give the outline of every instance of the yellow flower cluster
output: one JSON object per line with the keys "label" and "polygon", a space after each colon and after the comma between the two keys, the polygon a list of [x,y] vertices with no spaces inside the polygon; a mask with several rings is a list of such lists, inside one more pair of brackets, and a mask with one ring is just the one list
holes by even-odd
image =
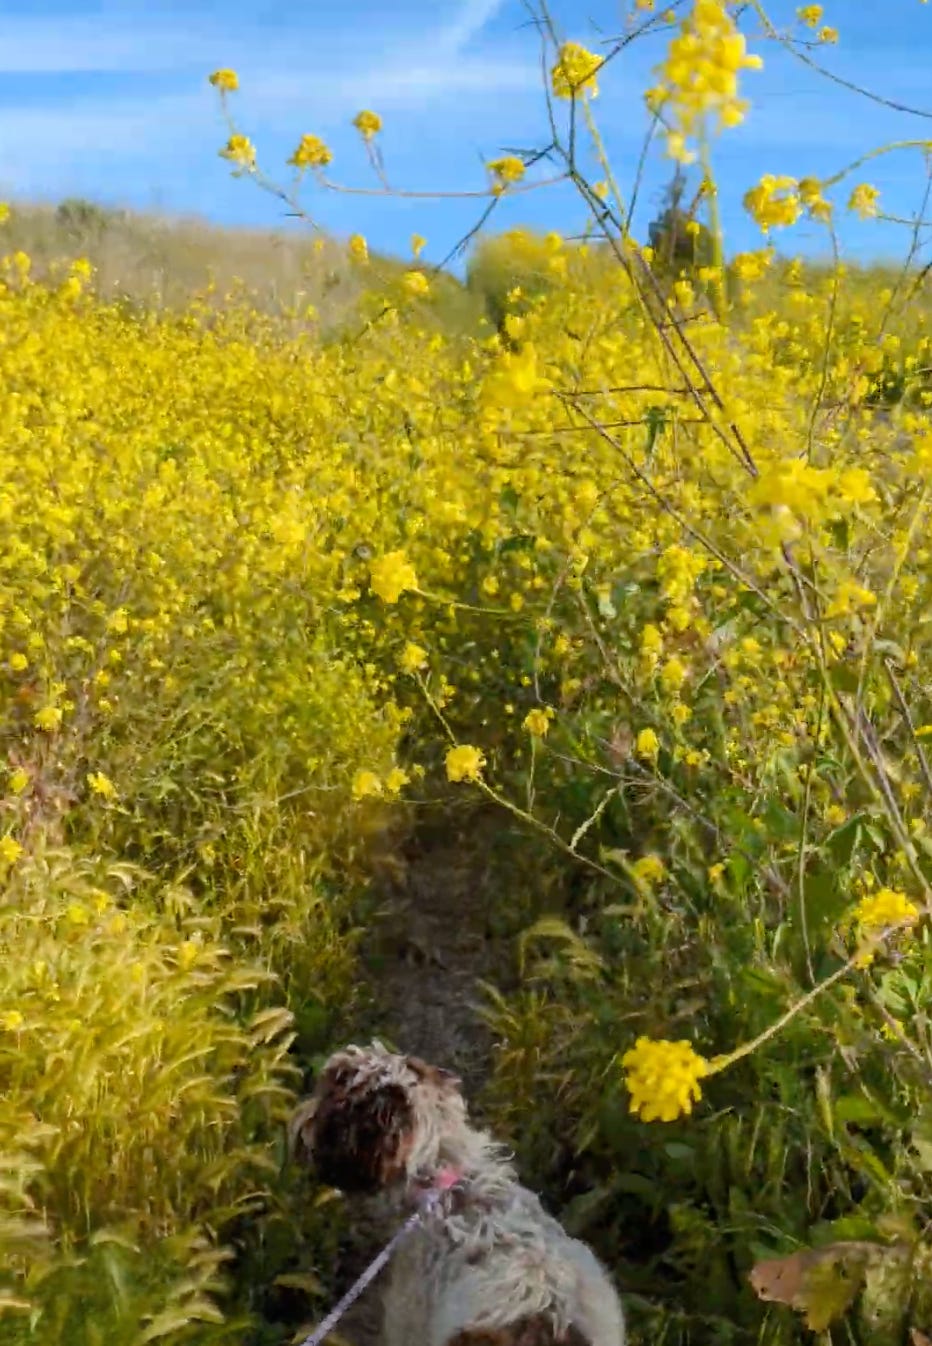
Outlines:
{"label": "yellow flower cluster", "polygon": [[699,1081],[709,1073],[709,1062],[697,1053],[689,1042],[657,1040],[639,1037],[634,1045],[622,1058],[626,1085],[630,1095],[630,1111],[645,1121],[671,1122],[691,1113],[694,1105],[702,1097]]}
{"label": "yellow flower cluster", "polygon": [[403,551],[394,551],[374,560],[370,568],[370,588],[384,603],[396,604],[403,592],[415,590],[419,587],[415,570]]}
{"label": "yellow flower cluster", "polygon": [[647,102],[652,109],[663,112],[667,129],[667,149],[671,157],[685,164],[696,159],[691,145],[713,117],[715,130],[738,126],[745,117],[748,104],[738,96],[738,77],[743,70],[758,70],[763,66],[760,57],[747,53],[745,39],[738,31],[725,0],[693,0],[692,9],[670,42],[665,60],[658,70],[658,82],[648,91]]}
{"label": "yellow flower cluster", "polygon": [[516,156],[505,156],[488,162],[487,167],[493,178],[493,192],[500,194],[506,190],[508,186],[513,185],[521,181],[525,175],[525,166],[522,160]]}
{"label": "yellow flower cluster", "polygon": [[880,191],[866,182],[856,186],[851,193],[848,204],[848,209],[856,213],[863,219],[877,216]]}
{"label": "yellow flower cluster", "polygon": [[242,169],[248,170],[255,167],[256,159],[256,151],[255,147],[249,138],[242,134],[237,133],[230,136],[224,148],[220,151],[221,157],[227,159]]}
{"label": "yellow flower cluster", "polygon": [[299,170],[310,168],[323,168],[332,162],[332,153],[329,148],[321,138],[312,134],[304,134],[288,162]]}
{"label": "yellow flower cluster", "polygon": [[775,227],[789,227],[796,223],[802,211],[803,205],[797,180],[789,176],[779,176],[764,174],[757,185],[745,193],[743,200],[745,208],[765,233]]}
{"label": "yellow flower cluster", "polygon": [[562,99],[575,99],[582,95],[596,97],[598,93],[597,73],[603,64],[602,58],[589,51],[577,42],[565,42],[560,49],[557,60],[551,71],[552,90],[555,96]]}
{"label": "yellow flower cluster", "polygon": [[382,130],[382,119],[378,114],[370,110],[361,110],[354,119],[353,125],[367,142]]}
{"label": "yellow flower cluster", "polygon": [[239,89],[239,79],[236,71],[228,68],[222,68],[213,72],[209,78],[209,83],[221,93],[234,92]]}
{"label": "yellow flower cluster", "polygon": [[859,927],[866,932],[871,933],[890,927],[913,923],[918,919],[919,913],[917,906],[901,891],[884,887],[871,894],[867,895],[860,900],[854,910],[854,920]]}

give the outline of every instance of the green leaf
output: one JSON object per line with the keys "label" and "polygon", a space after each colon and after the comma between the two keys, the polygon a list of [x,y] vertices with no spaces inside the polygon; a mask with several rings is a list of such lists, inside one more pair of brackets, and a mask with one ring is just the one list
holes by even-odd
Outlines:
{"label": "green leaf", "polygon": [[859,682],[859,674],[856,668],[844,663],[838,662],[829,669],[829,678],[833,686],[839,691],[852,694],[858,692]]}
{"label": "green leaf", "polygon": [[861,813],[851,818],[831,833],[826,839],[825,845],[838,867],[846,867],[850,865],[856,848],[859,842],[863,826],[867,817]]}

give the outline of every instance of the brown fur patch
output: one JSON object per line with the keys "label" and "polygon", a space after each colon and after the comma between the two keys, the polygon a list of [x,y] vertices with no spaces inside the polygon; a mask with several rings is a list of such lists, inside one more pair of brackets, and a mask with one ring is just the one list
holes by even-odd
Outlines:
{"label": "brown fur patch", "polygon": [[543,1315],[532,1315],[502,1328],[466,1328],[448,1341],[447,1346],[592,1346],[587,1338],[575,1327],[571,1326],[566,1333],[557,1335],[550,1319]]}
{"label": "brown fur patch", "polygon": [[413,1117],[410,1101],[405,1090],[398,1084],[385,1084],[375,1087],[365,1084],[352,1085],[352,1072],[337,1068],[320,1082],[319,1100],[313,1119],[302,1135],[321,1181],[348,1193],[366,1193],[378,1190],[403,1175],[406,1157],[412,1141]]}

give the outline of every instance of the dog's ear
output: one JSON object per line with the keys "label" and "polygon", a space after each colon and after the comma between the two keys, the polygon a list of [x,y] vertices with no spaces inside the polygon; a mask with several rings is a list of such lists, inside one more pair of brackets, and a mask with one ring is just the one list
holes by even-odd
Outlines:
{"label": "dog's ear", "polygon": [[414,1137],[414,1113],[408,1093],[401,1084],[354,1082],[348,1073],[333,1071],[323,1078],[311,1125],[310,1149],[316,1171],[323,1182],[348,1193],[371,1193],[386,1187],[405,1175],[406,1162]]}
{"label": "dog's ear", "polygon": [[419,1080],[433,1085],[438,1088],[455,1092],[461,1092],[462,1080],[456,1074],[444,1068],[428,1064],[420,1058],[415,1056],[406,1056],[406,1063],[409,1069],[417,1076]]}

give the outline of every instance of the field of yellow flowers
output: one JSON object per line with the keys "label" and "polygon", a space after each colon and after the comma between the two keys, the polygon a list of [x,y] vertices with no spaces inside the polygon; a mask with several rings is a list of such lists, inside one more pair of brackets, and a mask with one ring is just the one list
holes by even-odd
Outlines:
{"label": "field of yellow flowers", "polygon": [[[674,267],[627,235],[611,180],[582,190],[601,223],[588,243],[515,231],[480,248],[473,272],[499,278],[486,337],[446,331],[433,314],[436,282],[418,263],[369,300],[360,334],[332,341],[237,301],[194,295],[183,313],[129,307],[98,296],[84,258],[39,281],[24,250],[3,257],[0,305],[0,1339],[11,1346],[284,1343],[320,1314],[342,1225],[331,1199],[288,1168],[282,1130],[306,1066],[355,1029],[365,1006],[356,958],[369,880],[386,837],[440,811],[493,813],[518,839],[496,878],[516,939],[516,986],[486,993],[497,1049],[484,1110],[533,1181],[612,1266],[629,1303],[635,1340],[672,1343],[925,1342],[932,1331],[932,943],[930,523],[932,343],[912,266],[899,273],[781,261],[771,248]],[[726,129],[742,116],[736,78],[755,65],[721,0],[697,0],[671,28],[670,56],[648,101],[665,116],[670,154],[686,159],[713,112]],[[745,205],[766,229],[878,205],[870,183],[780,179],[753,186]],[[551,93],[588,123],[601,61],[570,43],[555,56]],[[245,176],[259,176],[254,147],[234,128],[224,153]],[[714,193],[708,185],[685,233],[714,240]],[[327,169],[327,146],[305,135],[294,157],[298,171]],[[490,164],[493,197],[521,185],[521,161]],[[225,100],[237,90],[233,71],[212,77]],[[368,144],[381,122],[366,112],[356,122]],[[369,264],[361,234],[349,243],[354,266]]]}

